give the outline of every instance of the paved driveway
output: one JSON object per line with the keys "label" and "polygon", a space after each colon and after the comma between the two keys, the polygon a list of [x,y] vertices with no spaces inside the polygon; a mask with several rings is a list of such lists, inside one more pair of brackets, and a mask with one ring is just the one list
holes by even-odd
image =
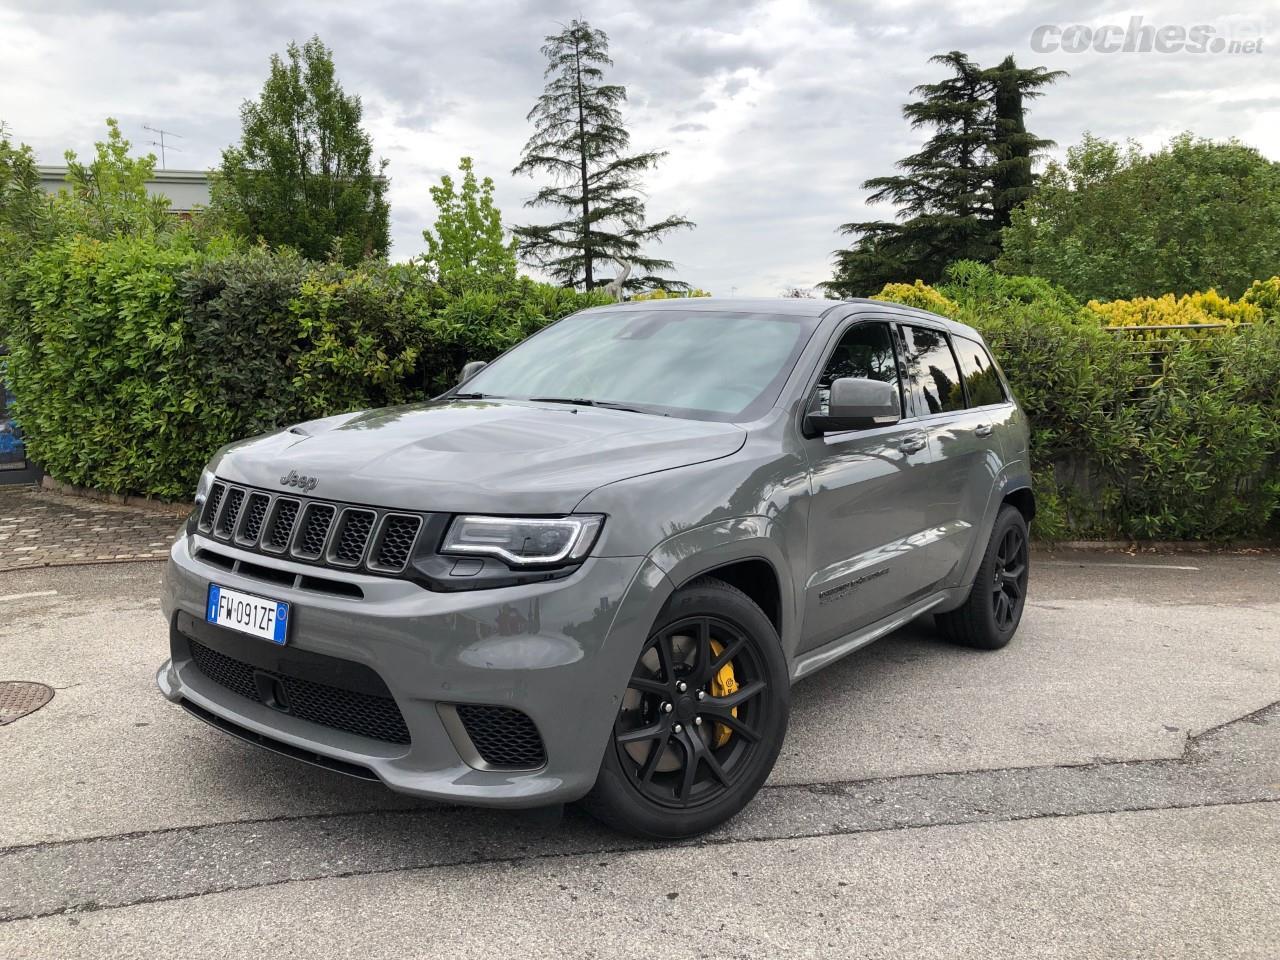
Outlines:
{"label": "paved driveway", "polygon": [[241,745],[162,701],[151,681],[166,644],[156,607],[161,567],[150,563],[0,573],[0,678],[40,680],[59,688],[47,708],[0,729],[0,956],[375,957],[621,956],[1276,957],[1280,930],[1280,574],[1276,558],[1188,555],[1140,561],[1060,556],[1039,561],[1022,633],[1007,651],[985,654],[944,646],[923,623],[858,653],[797,687],[792,727],[773,781],[743,816],[702,842],[670,846],[639,844],[609,833],[571,812],[562,821],[426,805]]}

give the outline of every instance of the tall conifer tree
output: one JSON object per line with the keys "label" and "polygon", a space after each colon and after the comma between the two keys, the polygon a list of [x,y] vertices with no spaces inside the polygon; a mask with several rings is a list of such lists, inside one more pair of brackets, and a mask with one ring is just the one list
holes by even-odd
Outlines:
{"label": "tall conifer tree", "polygon": [[640,176],[667,155],[661,151],[629,153],[630,139],[619,109],[626,99],[625,87],[605,82],[604,67],[612,66],[605,33],[576,18],[559,33],[548,37],[542,51],[548,60],[545,90],[527,116],[535,128],[512,174],[550,173],[552,182],[542,188],[525,206],[564,210],[564,218],[552,223],[514,227],[522,257],[567,286],[581,286],[589,290],[606,282],[620,260],[632,266],[627,288],[686,286],[657,275],[673,268],[671,261],[645,254],[645,247],[672,231],[695,226],[683,216],[671,215],[655,223],[646,222],[645,205],[640,195]]}

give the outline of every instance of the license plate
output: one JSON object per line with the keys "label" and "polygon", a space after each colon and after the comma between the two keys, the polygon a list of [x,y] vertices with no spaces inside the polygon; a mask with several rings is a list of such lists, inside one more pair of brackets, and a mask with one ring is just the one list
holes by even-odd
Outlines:
{"label": "license plate", "polygon": [[285,645],[290,607],[289,603],[272,600],[234,590],[210,583],[205,617],[209,623],[225,627],[281,645]]}

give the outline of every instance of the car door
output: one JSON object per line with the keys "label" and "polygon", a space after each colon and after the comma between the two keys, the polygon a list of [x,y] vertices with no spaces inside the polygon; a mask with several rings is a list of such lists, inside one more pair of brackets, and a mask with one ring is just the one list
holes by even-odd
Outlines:
{"label": "car door", "polygon": [[[918,324],[902,324],[901,329],[906,375],[914,404],[921,413],[917,423],[927,434],[929,445],[928,463],[923,469],[933,499],[928,511],[933,520],[933,561],[942,581],[951,586],[959,580],[971,550],[980,544],[1003,462],[997,435],[1012,410],[1002,392],[993,400],[992,389],[1003,390],[989,357],[984,360],[989,373],[972,369],[976,359],[969,348],[956,349],[967,342],[981,351],[981,346],[950,336],[946,329]],[[964,355],[964,367],[957,359]]]}
{"label": "car door", "polygon": [[929,511],[934,498],[928,488],[927,469],[930,455],[927,434],[915,420],[910,396],[904,391],[896,330],[890,320],[858,318],[840,331],[811,388],[810,409],[822,410],[832,382],[839,377],[867,377],[897,384],[906,417],[895,425],[801,437],[809,469],[810,499],[805,615],[801,650],[818,647],[903,608],[938,578],[929,563],[920,561],[929,546],[918,536],[937,522]]}

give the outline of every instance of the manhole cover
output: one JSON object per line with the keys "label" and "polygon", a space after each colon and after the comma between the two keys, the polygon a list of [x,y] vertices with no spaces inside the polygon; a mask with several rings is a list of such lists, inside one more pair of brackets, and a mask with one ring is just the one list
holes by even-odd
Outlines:
{"label": "manhole cover", "polygon": [[43,707],[53,698],[54,690],[48,686],[37,682],[21,681],[0,681],[0,725],[8,724]]}

